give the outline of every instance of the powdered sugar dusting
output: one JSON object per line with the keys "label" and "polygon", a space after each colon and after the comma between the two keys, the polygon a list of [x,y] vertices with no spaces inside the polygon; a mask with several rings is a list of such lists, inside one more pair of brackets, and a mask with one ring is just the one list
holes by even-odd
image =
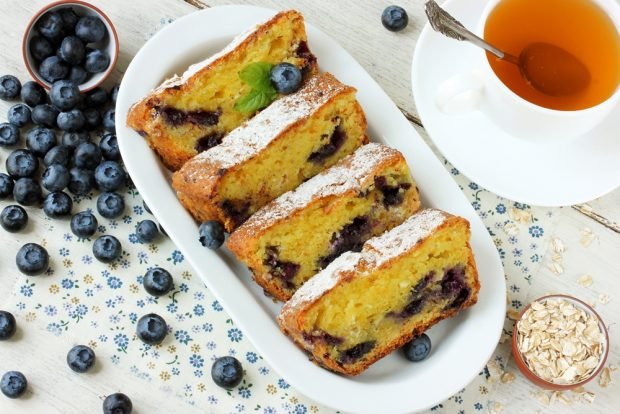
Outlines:
{"label": "powdered sugar dusting", "polygon": [[357,149],[354,153],[343,159],[330,168],[315,176],[295,189],[284,194],[255,213],[239,230],[250,229],[258,227],[263,228],[269,226],[303,208],[314,199],[342,194],[352,190],[357,191],[362,191],[367,187],[366,182],[375,175],[377,166],[396,156],[400,156],[399,151],[377,143],[370,143]]}
{"label": "powdered sugar dusting", "polygon": [[370,273],[373,269],[413,248],[421,240],[427,237],[449,217],[448,213],[433,209],[426,209],[414,215],[402,224],[380,236],[370,239],[364,244],[362,252],[358,253],[349,252],[344,253],[303,285],[284,306],[282,313],[297,311],[299,307],[311,303],[336,286],[346,274],[352,271],[359,272],[356,276]]}
{"label": "powdered sugar dusting", "polygon": [[400,225],[378,237],[368,240],[363,247],[363,252],[373,253],[375,256],[375,262],[377,266],[402,254],[410,250],[420,241],[427,237],[448,218],[448,214],[442,211],[434,209],[426,209],[414,215]]}
{"label": "powdered sugar dusting", "polygon": [[200,166],[209,165],[217,168],[195,168],[192,172],[193,178],[202,178],[202,174],[212,174],[214,170],[227,168],[241,164],[260,152],[289,127],[297,122],[309,117],[320,108],[331,98],[337,94],[349,88],[338,81],[329,72],[310,79],[302,89],[295,93],[278,99],[264,110],[238,128],[229,133],[220,145],[201,153],[187,163],[187,165],[196,164]]}
{"label": "powdered sugar dusting", "polygon": [[200,62],[193,64],[180,76],[176,75],[162,83],[159,87],[155,89],[155,92],[159,92],[166,89],[177,87],[181,85],[198,72],[211,64],[216,60],[225,56],[231,53],[256,31],[261,26],[269,22],[273,17],[273,16],[268,19],[252,27],[251,27],[235,37],[225,48]]}
{"label": "powdered sugar dusting", "polygon": [[311,303],[325,293],[335,287],[344,273],[347,272],[355,271],[359,264],[362,258],[362,254],[354,252],[345,252],[336,260],[331,263],[324,269],[318,273],[302,286],[285,305],[281,311],[281,315],[291,311],[295,311],[298,306],[304,303]]}

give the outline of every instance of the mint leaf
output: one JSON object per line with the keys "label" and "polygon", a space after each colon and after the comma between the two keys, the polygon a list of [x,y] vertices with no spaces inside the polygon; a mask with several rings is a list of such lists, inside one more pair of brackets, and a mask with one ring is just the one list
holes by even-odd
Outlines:
{"label": "mint leaf", "polygon": [[270,80],[270,71],[274,65],[266,62],[256,62],[248,65],[239,72],[239,76],[242,81],[247,84],[253,89],[266,92],[275,91]]}
{"label": "mint leaf", "polygon": [[251,113],[256,111],[269,105],[277,96],[277,92],[273,91],[265,91],[253,89],[247,94],[236,101],[234,108],[238,111],[244,113]]}

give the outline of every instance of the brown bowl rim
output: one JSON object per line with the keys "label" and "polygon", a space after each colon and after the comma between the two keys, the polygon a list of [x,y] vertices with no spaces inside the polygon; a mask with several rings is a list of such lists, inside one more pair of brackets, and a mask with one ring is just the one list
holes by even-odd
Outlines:
{"label": "brown bowl rim", "polygon": [[[515,322],[513,327],[512,348],[512,353],[518,367],[525,377],[533,383],[546,389],[561,391],[574,389],[584,385],[599,375],[605,364],[608,356],[610,343],[609,342],[609,337],[607,328],[603,320],[593,307],[576,297],[565,294],[549,294],[538,298],[530,302],[520,313],[518,318]],[[580,382],[573,384],[557,384],[541,378],[537,375],[528,367],[521,354],[518,348],[517,338],[518,334],[517,325],[522,319],[525,312],[531,307],[532,303],[554,298],[562,298],[574,301],[578,303],[597,318],[605,337],[605,350],[599,362],[598,367],[590,376]]]}
{"label": "brown bowl rim", "polygon": [[34,25],[44,13],[54,7],[66,4],[77,4],[93,10],[106,20],[111,29],[113,41],[115,45],[115,52],[108,70],[104,73],[99,82],[86,89],[79,89],[82,94],[90,91],[99,86],[108,79],[113,72],[117,62],[120,48],[117,32],[114,25],[109,17],[99,8],[91,4],[81,0],[59,0],[45,6],[33,15],[28,24],[24,33],[22,41],[22,55],[26,68],[33,80],[47,90],[51,88],[46,82],[43,82],[38,74],[30,64],[27,55],[27,51],[29,34],[32,30]]}

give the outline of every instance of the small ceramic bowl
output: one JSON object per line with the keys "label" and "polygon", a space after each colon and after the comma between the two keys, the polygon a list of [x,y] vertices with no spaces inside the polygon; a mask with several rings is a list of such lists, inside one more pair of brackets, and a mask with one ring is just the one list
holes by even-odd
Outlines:
{"label": "small ceramic bowl", "polygon": [[92,74],[90,78],[84,83],[79,85],[81,91],[86,92],[102,84],[110,75],[113,71],[118,58],[119,48],[119,43],[116,31],[111,21],[106,14],[102,12],[99,8],[80,0],[62,0],[48,4],[36,13],[30,21],[25,31],[22,44],[22,52],[26,68],[34,80],[47,89],[51,89],[51,84],[42,78],[38,72],[38,64],[30,52],[29,44],[31,39],[36,33],[35,27],[37,22],[46,12],[58,10],[64,8],[71,7],[78,16],[83,16],[90,15],[99,17],[106,27],[107,33],[104,39],[100,42],[88,45],[107,52],[110,57],[110,64],[107,70],[103,72]]}
{"label": "small ceramic bowl", "polygon": [[579,382],[570,384],[559,384],[548,381],[538,376],[529,368],[520,352],[518,348],[518,325],[521,321],[525,312],[531,307],[531,303],[523,310],[515,324],[513,329],[512,352],[517,365],[522,374],[532,382],[542,388],[557,391],[561,391],[573,389],[582,386],[596,377],[603,368],[607,358],[609,349],[609,338],[607,329],[601,318],[590,305],[578,299],[567,295],[558,294],[543,296],[532,302],[540,302],[549,299],[558,299],[567,301],[576,307],[583,310],[588,314],[594,316],[598,322],[599,328],[603,336],[603,349],[597,366],[587,378]]}

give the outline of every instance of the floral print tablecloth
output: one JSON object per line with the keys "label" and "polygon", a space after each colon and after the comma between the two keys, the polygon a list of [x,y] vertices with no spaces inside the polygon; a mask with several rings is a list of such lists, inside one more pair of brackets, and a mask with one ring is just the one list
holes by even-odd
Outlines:
{"label": "floral print tablecloth", "polygon": [[[51,266],[47,274],[39,277],[19,276],[9,302],[1,307],[13,311],[24,330],[41,329],[49,341],[78,332],[82,342],[94,348],[105,368],[133,378],[137,387],[142,381],[170,392],[186,404],[199,407],[205,412],[228,413],[255,412],[263,414],[286,413],[328,413],[333,411],[309,400],[297,392],[264,361],[218,301],[193,272],[180,251],[163,235],[151,245],[138,243],[134,228],[138,221],[152,217],[145,209],[137,190],[129,185],[124,194],[126,205],[125,216],[112,220],[100,218],[99,232],[115,235],[123,245],[122,258],[106,266],[92,257],[92,240],[79,239],[70,232],[68,220],[54,220],[31,214],[39,239],[23,237],[23,243],[30,241],[44,245],[51,254]],[[540,265],[546,245],[545,228],[554,217],[553,210],[536,208],[502,199],[480,188],[446,163],[447,167],[487,226],[505,266],[510,309],[517,312],[524,306],[535,268]],[[493,388],[502,382],[492,380],[494,375],[501,375],[510,353],[509,340],[499,346],[489,364],[468,387],[432,409],[437,412],[460,413],[494,412],[497,403],[493,398]],[[242,363],[246,372],[243,382],[236,388],[228,391],[217,387],[210,378],[211,360],[224,355],[236,356]],[[167,320],[171,328],[167,340],[160,346],[145,345],[134,335],[137,318],[149,312],[156,312]],[[175,289],[171,294],[158,298],[148,295],[141,286],[144,273],[155,265],[168,269],[175,277]],[[95,208],[95,197],[74,198],[74,212]],[[96,388],[97,375],[89,378]],[[2,200],[0,209],[9,203]]]}

